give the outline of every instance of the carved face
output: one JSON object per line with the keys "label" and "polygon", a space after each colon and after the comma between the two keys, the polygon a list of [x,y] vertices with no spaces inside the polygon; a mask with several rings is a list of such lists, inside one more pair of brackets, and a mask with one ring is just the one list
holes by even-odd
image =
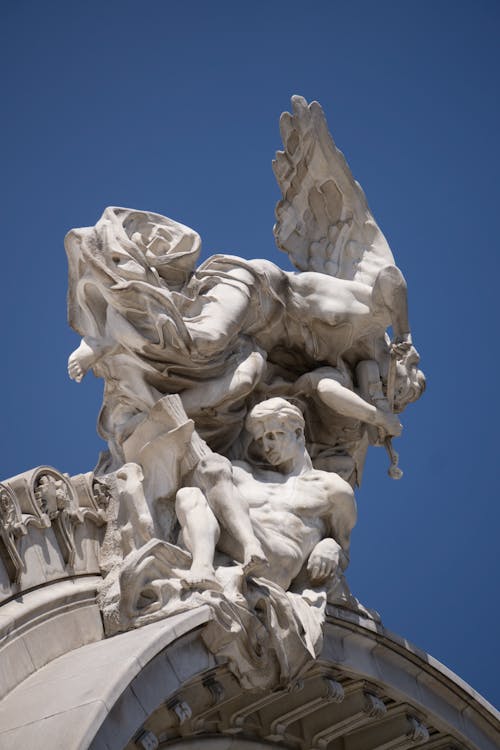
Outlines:
{"label": "carved face", "polygon": [[255,442],[261,455],[265,458],[268,463],[274,466],[278,466],[294,458],[301,450],[302,431],[299,429],[294,429],[284,424],[276,425],[274,420],[269,423],[264,425],[264,430],[260,436],[255,438]]}

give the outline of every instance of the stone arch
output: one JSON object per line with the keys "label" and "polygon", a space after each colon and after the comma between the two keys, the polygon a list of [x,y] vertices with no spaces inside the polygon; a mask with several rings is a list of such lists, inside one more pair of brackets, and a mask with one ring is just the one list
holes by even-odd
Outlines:
{"label": "stone arch", "polygon": [[16,750],[20,747],[42,747],[54,750],[168,750],[264,750],[277,747],[305,750],[335,750],[348,740],[358,750],[421,747],[432,750],[458,749],[496,750],[499,734],[498,714],[444,666],[374,623],[344,612],[331,610],[326,623],[323,652],[302,677],[284,690],[243,691],[226,663],[218,662],[205,646],[202,635],[212,616],[209,606],[205,606],[113,637],[92,642],[61,655],[32,674],[0,703],[1,750]]}

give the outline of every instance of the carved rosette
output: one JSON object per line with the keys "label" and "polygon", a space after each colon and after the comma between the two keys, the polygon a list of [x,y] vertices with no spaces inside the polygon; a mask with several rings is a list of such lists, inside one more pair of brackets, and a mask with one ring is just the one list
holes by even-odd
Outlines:
{"label": "carved rosette", "polygon": [[32,490],[36,505],[42,516],[47,517],[54,529],[65,563],[71,568],[74,563],[76,550],[75,546],[74,531],[76,525],[83,523],[84,518],[77,501],[76,494],[72,487],[68,477],[57,472],[49,467],[42,467],[32,476]]}
{"label": "carved rosette", "polygon": [[4,550],[4,558],[11,583],[19,583],[24,566],[17,547],[17,540],[22,536],[27,534],[26,525],[23,520],[23,515],[15,494],[6,484],[0,484],[0,538],[3,544]]}

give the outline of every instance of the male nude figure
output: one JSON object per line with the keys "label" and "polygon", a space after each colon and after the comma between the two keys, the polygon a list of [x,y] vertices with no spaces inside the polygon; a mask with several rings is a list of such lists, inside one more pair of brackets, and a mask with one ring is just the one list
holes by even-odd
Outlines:
{"label": "male nude figure", "polygon": [[[344,571],[349,561],[350,534],[356,521],[356,508],[352,487],[335,474],[313,469],[304,441],[304,419],[299,409],[284,399],[274,397],[255,406],[247,417],[246,426],[262,459],[262,465],[240,461],[233,464],[232,476],[234,488],[235,513],[246,524],[249,519],[256,538],[264,551],[268,566],[261,574],[287,590],[304,567],[311,583],[316,586],[326,582],[339,570]],[[184,540],[192,555],[191,583],[215,577],[213,558],[216,547],[237,562],[243,562],[245,556],[241,543],[225,528],[220,527],[201,490],[192,487],[182,489],[177,493],[176,510],[182,527]]]}

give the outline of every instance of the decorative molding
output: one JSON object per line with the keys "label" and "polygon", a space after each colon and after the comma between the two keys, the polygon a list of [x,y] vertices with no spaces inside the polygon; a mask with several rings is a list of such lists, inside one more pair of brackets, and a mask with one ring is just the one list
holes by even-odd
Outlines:
{"label": "decorative molding", "polygon": [[17,547],[17,540],[22,536],[27,534],[26,524],[15,494],[6,484],[0,484],[0,539],[2,540],[5,551],[4,559],[9,577],[12,583],[18,584],[24,567],[24,564]]}
{"label": "decorative molding", "polygon": [[87,473],[76,475],[68,478],[77,495],[79,508],[84,518],[89,520],[98,526],[105,525],[107,518],[107,511],[112,495],[113,478],[109,476],[105,477],[95,477],[92,471]]}
{"label": "decorative molding", "polygon": [[412,715],[408,715],[407,718],[410,728],[407,734],[407,737],[414,742],[427,742],[429,739],[429,731],[427,727],[416,717]]}
{"label": "decorative molding", "polygon": [[[49,466],[40,466],[6,480],[0,484],[0,562],[4,564],[11,585],[22,588],[24,574],[28,573],[25,558],[26,550],[30,545],[39,543],[39,537],[30,538],[30,526],[47,532],[50,528],[54,535],[69,575],[75,564],[76,550],[75,533],[77,527],[88,521],[101,528],[107,521],[107,509],[113,494],[113,476],[95,477],[92,472],[71,477]],[[95,573],[95,560],[89,572]],[[30,587],[38,582],[30,578]],[[21,546],[20,539],[24,537],[25,541]],[[39,582],[46,582],[42,577]]]}
{"label": "decorative molding", "polygon": [[52,525],[66,565],[73,567],[76,553],[74,533],[76,525],[83,523],[84,518],[76,500],[76,494],[67,477],[52,469],[44,467],[34,474],[32,484],[35,501],[42,514],[48,516]]}
{"label": "decorative molding", "polygon": [[375,694],[365,690],[364,695],[365,701],[363,711],[371,718],[380,718],[386,714],[387,709],[383,701]]}
{"label": "decorative molding", "polygon": [[331,677],[324,676],[324,680],[326,681],[328,688],[327,699],[335,703],[340,703],[344,700],[345,696],[345,692],[343,687],[340,682],[337,681]]}

